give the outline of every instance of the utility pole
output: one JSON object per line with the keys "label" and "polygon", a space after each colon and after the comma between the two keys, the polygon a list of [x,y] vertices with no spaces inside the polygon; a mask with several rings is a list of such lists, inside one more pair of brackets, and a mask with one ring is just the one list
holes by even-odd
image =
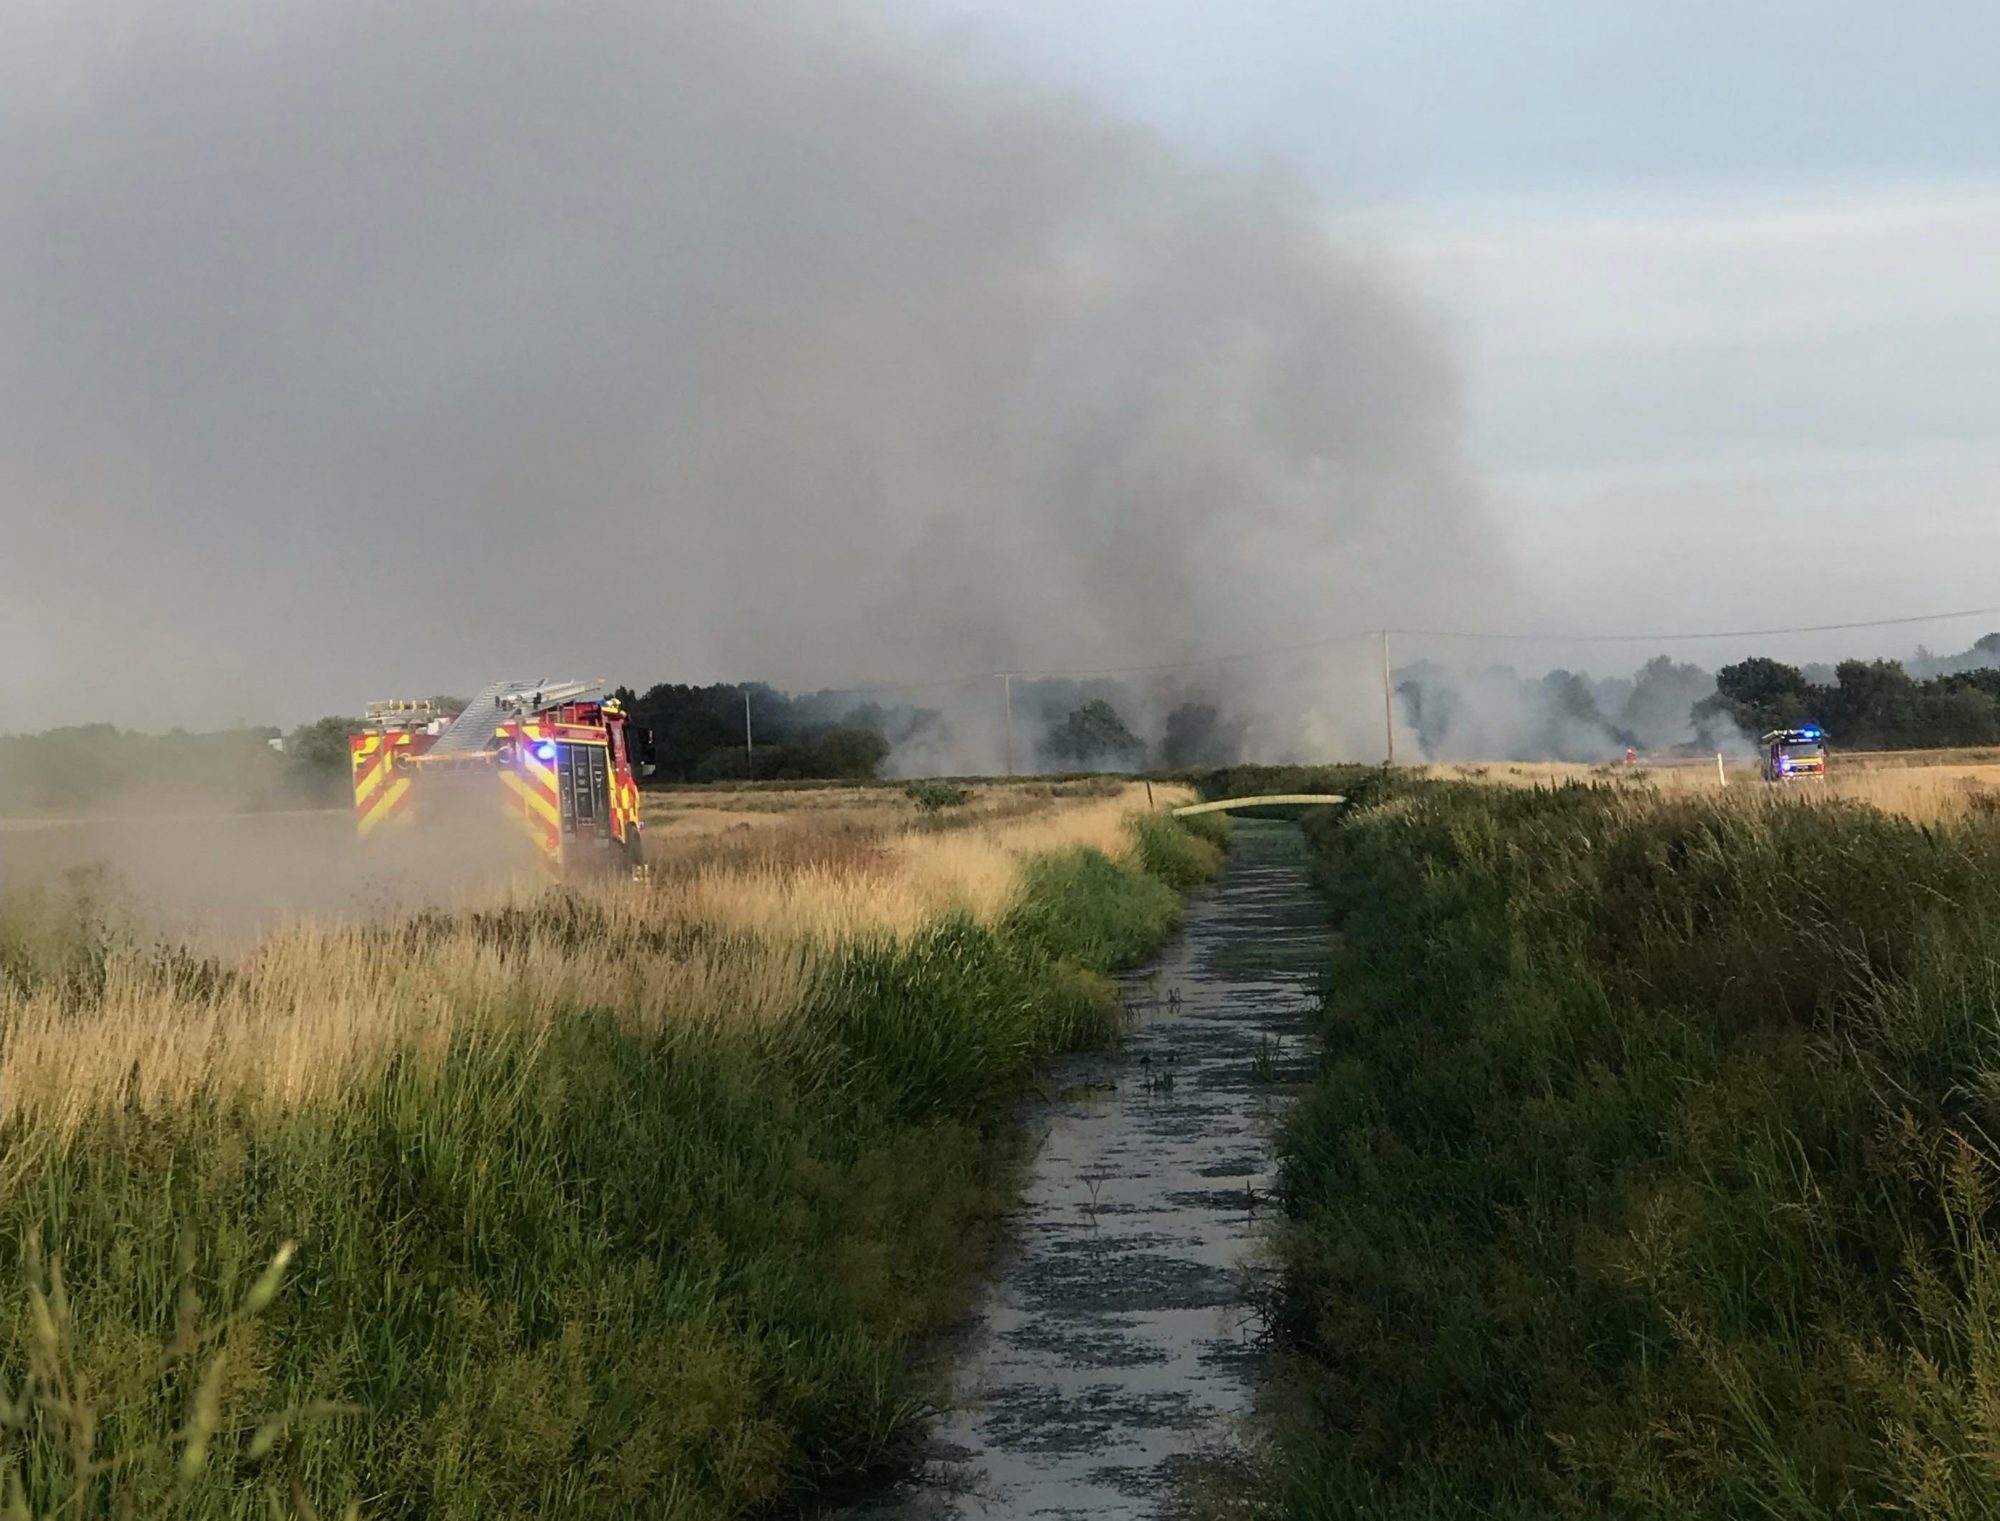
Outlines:
{"label": "utility pole", "polygon": [[1385,766],[1394,766],[1393,709],[1389,639],[1389,631],[1385,629],[1380,632],[1385,723]]}
{"label": "utility pole", "polygon": [[752,732],[750,692],[747,685],[743,692],[744,706],[746,759],[754,768],[754,745]]}
{"label": "utility pole", "polygon": [[1013,776],[1015,771],[1014,752],[1014,732],[1011,701],[1011,672],[1003,674],[1003,697],[1005,720],[1005,771],[1008,776]]}

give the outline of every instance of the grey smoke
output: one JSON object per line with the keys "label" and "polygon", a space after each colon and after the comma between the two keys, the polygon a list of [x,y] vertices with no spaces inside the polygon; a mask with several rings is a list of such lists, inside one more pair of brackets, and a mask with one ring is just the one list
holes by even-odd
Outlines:
{"label": "grey smoke", "polygon": [[[1905,658],[1901,662],[1908,674],[1918,680],[1928,680],[1939,676],[2000,667],[2000,633],[1989,633],[1977,638],[1967,650],[1954,653],[1932,652],[1920,644],[1913,655]],[[1821,685],[1830,685],[1837,681],[1837,674],[1832,666],[1809,666],[1805,668],[1808,681]]]}
{"label": "grey smoke", "polygon": [[[826,0],[366,3],[162,7],[88,0],[0,18],[0,639],[0,728],[41,728],[51,710],[134,723],[290,722],[387,694],[465,689],[502,674],[560,670],[633,682],[759,677],[799,689],[990,670],[1157,662],[1411,619],[1465,621],[1492,613],[1503,577],[1459,447],[1454,380],[1447,353],[1388,273],[1337,244],[1322,208],[1282,173],[1197,174],[1135,129],[916,45],[873,14]],[[1269,753],[1336,748],[1380,719],[1365,647],[1216,677],[1258,711],[1251,737]],[[993,758],[995,693],[915,695],[969,706],[955,730]]]}
{"label": "grey smoke", "polygon": [[1721,716],[1696,722],[1692,710],[1718,690],[1713,672],[1660,654],[1648,660],[1628,677],[1599,678],[1559,669],[1534,677],[1503,665],[1477,667],[1428,661],[1417,661],[1395,672],[1397,696],[1423,758],[1434,761],[1490,760],[1604,762],[1620,759],[1628,747],[1649,758],[1719,749],[1732,755],[1749,754],[1752,743]]}

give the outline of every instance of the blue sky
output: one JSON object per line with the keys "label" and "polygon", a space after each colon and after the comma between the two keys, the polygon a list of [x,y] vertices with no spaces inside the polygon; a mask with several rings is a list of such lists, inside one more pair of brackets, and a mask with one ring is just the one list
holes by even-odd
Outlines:
{"label": "blue sky", "polygon": [[1986,174],[2000,149],[2000,117],[1991,109],[1993,64],[2000,59],[2000,10],[1969,0],[1895,7],[1849,1],[1641,4],[1612,0],[1458,0],[1454,3],[1160,0],[894,0],[900,10],[941,38],[1106,97],[1189,148],[1237,159],[1270,155],[1302,168],[1330,195],[1373,194],[1391,200],[1745,186],[1840,187],[1857,181]]}
{"label": "blue sky", "polygon": [[[1334,236],[1375,252],[1447,331],[1463,374],[1469,443],[1541,627],[1738,627],[1782,606],[1812,623],[2000,602],[2000,112],[1994,106],[2000,8],[1989,4],[1617,3],[1202,3],[1198,0],[896,0],[895,9],[944,51],[987,68],[1082,94],[1144,125],[1197,162],[1279,165],[1315,187]],[[1976,621],[1872,637],[1886,651],[1977,634]],[[1854,641],[1797,640],[1801,658]]]}

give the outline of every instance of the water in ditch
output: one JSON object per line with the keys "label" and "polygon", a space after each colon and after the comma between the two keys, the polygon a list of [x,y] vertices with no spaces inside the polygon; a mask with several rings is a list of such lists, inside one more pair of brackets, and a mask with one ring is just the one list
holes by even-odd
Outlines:
{"label": "water in ditch", "polygon": [[1240,823],[1224,877],[1189,900],[1185,929],[1150,967],[1121,979],[1132,1026],[1124,1049],[1057,1062],[1022,1119],[1038,1142],[1004,1256],[958,1352],[952,1409],[939,1423],[923,1479],[854,1513],[900,1521],[963,1517],[1150,1517],[1160,1515],[1193,1461],[1227,1446],[1250,1414],[1260,1367],[1259,1327],[1249,1302],[1272,1187],[1270,1129],[1289,1091],[1310,1065],[1310,1019],[1326,951],[1326,914],[1306,882],[1302,839],[1290,824]]}

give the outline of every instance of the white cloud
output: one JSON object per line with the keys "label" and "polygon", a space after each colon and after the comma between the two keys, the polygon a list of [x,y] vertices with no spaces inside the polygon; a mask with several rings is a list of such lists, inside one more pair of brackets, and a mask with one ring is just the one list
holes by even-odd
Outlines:
{"label": "white cloud", "polygon": [[1907,335],[1926,326],[2000,325],[2000,285],[1991,276],[2000,254],[2000,182],[1864,189],[1836,196],[1765,198],[1737,194],[1609,207],[1477,206],[1432,213],[1394,239],[1419,265],[1435,297],[1472,319],[1491,360],[1610,351],[1626,359],[1637,349],[1730,348],[1859,334]]}
{"label": "white cloud", "polygon": [[1399,250],[1457,333],[1465,359],[1473,446],[1552,624],[1617,628],[1730,626],[1788,620],[1757,617],[1775,597],[1809,601],[1814,621],[1894,615],[1994,601],[1989,572],[2000,559],[2000,388],[1992,380],[2000,333],[2000,181],[1857,188],[1840,194],[1636,198],[1587,204],[1487,203],[1372,220],[1372,240]]}

